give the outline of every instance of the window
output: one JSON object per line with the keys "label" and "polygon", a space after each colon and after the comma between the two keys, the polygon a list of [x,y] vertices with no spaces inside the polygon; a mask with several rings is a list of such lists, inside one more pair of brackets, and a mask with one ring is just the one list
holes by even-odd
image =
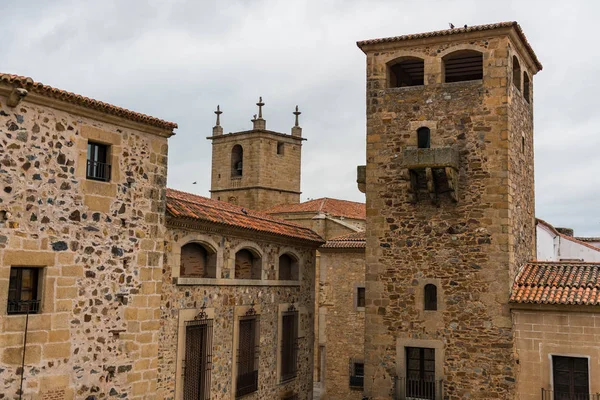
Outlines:
{"label": "window", "polygon": [[429,348],[406,347],[406,383],[405,392],[407,397],[413,398],[434,400],[436,398],[435,389],[435,349]]}
{"label": "window", "polygon": [[185,326],[186,331],[185,344],[185,359],[183,362],[183,391],[185,400],[206,400],[210,399],[210,392],[212,357],[212,337],[213,319],[208,319],[205,316],[199,320],[186,321]]}
{"label": "window", "polygon": [[589,389],[589,382],[588,359],[576,357],[552,356],[552,363],[554,399],[559,400],[574,400],[582,398],[588,399]]}
{"label": "window", "polygon": [[259,330],[259,321],[258,316],[244,316],[239,321],[239,333],[237,355],[236,395],[238,397],[254,392],[258,390]]}
{"label": "window", "polygon": [[424,60],[417,58],[405,58],[398,62],[389,65],[389,88],[415,86],[424,85]]}
{"label": "window", "polygon": [[298,312],[295,308],[291,307],[282,316],[281,354],[281,382],[295,378],[297,374],[298,325]]}
{"label": "window", "polygon": [[109,146],[107,145],[88,141],[86,177],[90,179],[102,181],[109,181],[111,176],[111,167],[108,162],[109,150]]}
{"label": "window", "polygon": [[424,309],[427,310],[437,310],[437,287],[433,284],[427,284],[424,288]]}
{"label": "window", "polygon": [[460,50],[447,55],[443,58],[444,66],[445,83],[475,80],[479,80],[483,78],[483,55],[479,52],[471,50]]}
{"label": "window", "polygon": [[426,127],[422,127],[417,130],[418,149],[419,148],[430,148],[430,129]]}
{"label": "window", "polygon": [[366,292],[365,287],[357,287],[356,298],[356,307],[359,308],[364,308],[366,303]]}
{"label": "window", "polygon": [[180,276],[185,276],[209,278],[216,278],[216,259],[217,255],[215,251],[210,250],[198,243],[189,243],[181,247],[180,272]]}
{"label": "window", "polygon": [[261,279],[262,267],[262,261],[259,254],[247,249],[242,249],[236,253],[235,258],[235,279]]}
{"label": "window", "polygon": [[519,62],[516,56],[513,56],[512,60],[513,66],[513,83],[516,87],[519,92],[521,91],[521,70]]}
{"label": "window", "polygon": [[527,73],[525,71],[523,74],[523,95],[525,99],[529,104],[530,102],[530,79]]}
{"label": "window", "polygon": [[282,142],[278,142],[277,145],[277,154],[280,155],[284,155],[284,143]]}
{"label": "window", "polygon": [[349,384],[350,388],[363,390],[364,385],[364,363],[362,360],[350,359],[350,375]]}
{"label": "window", "polygon": [[241,177],[243,174],[243,149],[241,145],[237,144],[232,148],[231,161],[231,177]]}
{"label": "window", "polygon": [[279,257],[279,280],[299,280],[299,273],[298,262],[296,258],[288,254],[284,254]]}
{"label": "window", "polygon": [[10,272],[7,311],[8,314],[15,314],[38,313],[40,308],[40,296],[38,283],[40,268],[15,267],[11,267]]}

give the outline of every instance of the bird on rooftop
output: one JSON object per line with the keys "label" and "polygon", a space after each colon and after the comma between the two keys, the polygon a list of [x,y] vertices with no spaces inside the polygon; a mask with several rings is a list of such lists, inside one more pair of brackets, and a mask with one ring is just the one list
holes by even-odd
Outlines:
{"label": "bird on rooftop", "polygon": [[246,216],[248,214],[247,210],[244,208],[242,208],[241,212],[242,210],[242,214],[243,212]]}
{"label": "bird on rooftop", "polygon": [[197,184],[197,182],[195,181],[191,184]]}
{"label": "bird on rooftop", "polygon": [[454,27],[455,27],[453,23],[450,22],[449,25],[450,29],[454,29]]}
{"label": "bird on rooftop", "polygon": [[467,24],[465,24],[464,26],[465,30],[467,28]]}

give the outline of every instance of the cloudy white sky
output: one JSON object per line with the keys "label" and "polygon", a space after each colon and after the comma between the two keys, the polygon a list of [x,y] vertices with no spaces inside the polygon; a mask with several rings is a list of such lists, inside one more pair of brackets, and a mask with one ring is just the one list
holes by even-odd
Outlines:
{"label": "cloudy white sky", "polygon": [[303,149],[302,200],[325,196],[365,201],[355,186],[355,167],[365,162],[365,57],[355,44],[357,40],[444,29],[450,21],[459,26],[518,20],[545,68],[534,78],[536,174],[536,215],[557,226],[574,227],[576,235],[600,235],[600,99],[599,52],[596,41],[600,3],[594,0],[585,1],[399,0],[390,1],[324,0],[127,1],[117,0],[90,1],[76,0],[30,1],[2,1],[0,71],[31,76],[34,80],[179,123],[177,134],[170,141],[168,186],[208,196],[211,147],[206,137],[212,132],[215,105],[220,104],[225,132],[249,129],[259,95],[266,103],[264,114],[269,129],[288,132],[293,123],[292,110],[297,103],[303,113],[300,120],[307,140]]}

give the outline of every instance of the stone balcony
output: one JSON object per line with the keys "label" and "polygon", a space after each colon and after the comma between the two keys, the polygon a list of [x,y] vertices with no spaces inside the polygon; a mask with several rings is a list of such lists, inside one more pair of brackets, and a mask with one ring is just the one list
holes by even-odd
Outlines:
{"label": "stone balcony", "polygon": [[433,203],[438,204],[440,200],[440,195],[447,193],[454,202],[458,202],[458,183],[459,157],[457,149],[449,147],[441,147],[439,148],[407,148],[403,150],[402,167],[409,171],[411,183],[410,190],[410,197],[412,202],[417,203],[419,199],[420,188],[426,188],[430,198]]}

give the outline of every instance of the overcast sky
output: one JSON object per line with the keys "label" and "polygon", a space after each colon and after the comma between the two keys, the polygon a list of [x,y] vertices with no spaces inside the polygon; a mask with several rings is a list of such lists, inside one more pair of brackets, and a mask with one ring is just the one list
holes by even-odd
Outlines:
{"label": "overcast sky", "polygon": [[205,138],[211,134],[216,104],[221,104],[224,132],[249,129],[259,95],[265,100],[264,116],[270,129],[289,133],[293,120],[292,110],[297,103],[303,113],[300,120],[307,141],[303,147],[302,200],[324,196],[365,201],[355,184],[356,165],[365,164],[365,56],[354,44],[358,40],[445,29],[450,21],[459,26],[518,20],[545,69],[534,77],[536,176],[536,215],[557,226],[573,227],[577,235],[600,236],[600,95],[600,53],[596,43],[600,1],[485,1],[481,0],[309,1],[116,1],[2,1],[0,32],[1,48],[0,71],[31,76],[34,80],[178,123],[177,135],[170,139],[168,186],[207,196],[210,185],[211,144]]}

